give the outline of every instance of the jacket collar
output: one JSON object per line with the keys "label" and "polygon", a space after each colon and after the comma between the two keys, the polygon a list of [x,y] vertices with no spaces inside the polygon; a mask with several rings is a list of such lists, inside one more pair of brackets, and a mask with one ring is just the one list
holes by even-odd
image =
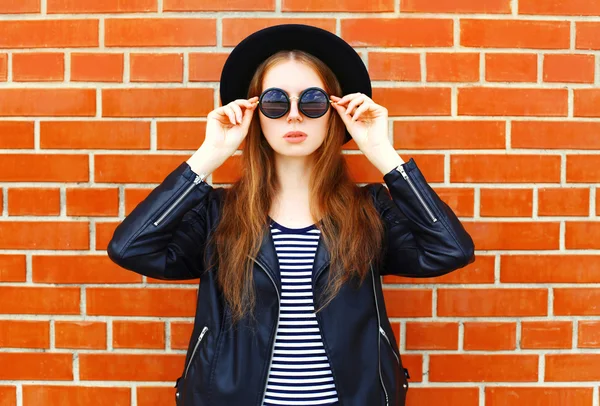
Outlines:
{"label": "jacket collar", "polygon": [[[281,292],[281,282],[280,269],[277,254],[272,236],[268,224],[267,225],[263,233],[263,237],[257,257],[259,263],[264,269],[275,283],[279,292]],[[317,279],[325,268],[330,262],[330,255],[321,238],[319,239],[312,270],[312,284],[314,286]]]}

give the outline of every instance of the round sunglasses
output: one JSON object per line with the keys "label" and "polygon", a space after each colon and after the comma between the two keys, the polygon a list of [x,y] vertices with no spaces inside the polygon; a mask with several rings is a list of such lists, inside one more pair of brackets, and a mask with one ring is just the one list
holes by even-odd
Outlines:
{"label": "round sunglasses", "polygon": [[310,87],[302,91],[300,96],[289,97],[283,89],[272,87],[263,91],[259,98],[258,104],[261,112],[267,117],[273,119],[279,118],[285,115],[290,110],[290,104],[292,99],[298,99],[298,108],[304,115],[310,118],[317,118],[322,116],[327,113],[331,102],[325,90],[318,87]]}

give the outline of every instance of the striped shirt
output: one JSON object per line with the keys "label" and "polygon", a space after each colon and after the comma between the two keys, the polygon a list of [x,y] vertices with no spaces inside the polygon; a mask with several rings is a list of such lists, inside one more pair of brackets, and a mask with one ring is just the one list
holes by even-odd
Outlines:
{"label": "striped shirt", "polygon": [[314,311],[312,288],[312,268],[321,231],[314,225],[301,228],[288,228],[279,224],[269,217],[270,228],[279,262],[281,281],[281,290],[279,319],[273,355],[269,371],[264,406],[279,405],[297,406],[318,405],[338,405],[338,399],[329,362],[324,347]]}

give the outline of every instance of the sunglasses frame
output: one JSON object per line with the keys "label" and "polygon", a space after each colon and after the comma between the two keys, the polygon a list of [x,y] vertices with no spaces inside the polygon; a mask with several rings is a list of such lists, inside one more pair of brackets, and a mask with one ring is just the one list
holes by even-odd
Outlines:
{"label": "sunglasses frame", "polygon": [[[300,102],[298,104],[298,109],[308,118],[313,118],[315,119],[323,116],[329,111],[330,105],[333,101],[329,97],[326,91],[319,87],[314,86],[305,89],[301,92],[299,96],[294,96],[290,97],[286,91],[280,88],[276,87],[271,87],[264,90],[261,94],[257,103],[261,112],[268,118],[275,119],[280,118],[284,116],[289,112],[291,104],[291,100],[296,99],[300,100],[307,91],[313,90],[317,90],[324,94],[329,101],[327,108],[323,113],[318,116],[313,116],[307,115],[305,111],[302,108]],[[287,103],[286,110],[282,114],[277,116],[273,116],[266,114],[262,107],[262,100],[266,93],[271,90],[277,90],[283,93],[286,99]]]}

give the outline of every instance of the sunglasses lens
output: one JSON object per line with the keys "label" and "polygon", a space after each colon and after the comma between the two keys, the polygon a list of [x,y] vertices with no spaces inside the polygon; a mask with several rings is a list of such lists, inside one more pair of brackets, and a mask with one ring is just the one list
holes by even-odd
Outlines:
{"label": "sunglasses lens", "polygon": [[304,114],[309,117],[314,118],[320,117],[326,113],[329,107],[329,102],[328,97],[323,91],[316,89],[310,89],[304,93],[300,102],[299,107]]}
{"label": "sunglasses lens", "polygon": [[285,94],[281,91],[276,89],[272,89],[264,93],[260,102],[260,106],[261,110],[265,116],[273,118],[280,117],[285,114],[288,108],[289,103],[287,99]]}

